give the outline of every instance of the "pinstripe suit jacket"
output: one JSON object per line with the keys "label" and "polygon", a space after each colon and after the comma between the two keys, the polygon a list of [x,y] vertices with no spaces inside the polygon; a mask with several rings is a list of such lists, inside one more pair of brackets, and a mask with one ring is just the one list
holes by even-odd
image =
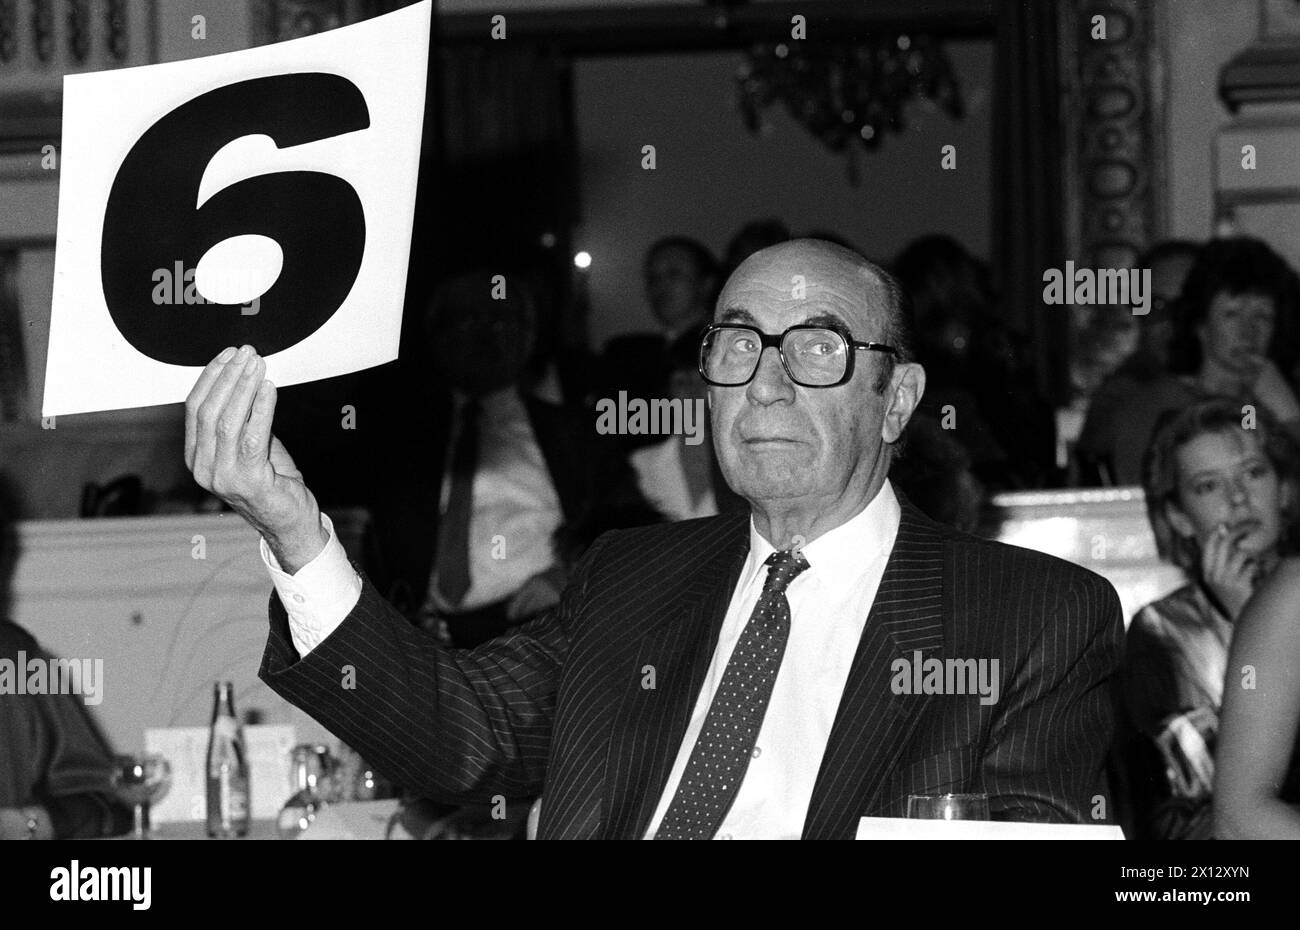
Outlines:
{"label": "pinstripe suit jacket", "polygon": [[[312,715],[391,778],[412,789],[447,801],[544,795],[539,838],[637,838],[646,830],[681,743],[748,548],[748,518],[732,515],[605,534],[586,554],[555,611],[512,634],[470,651],[444,650],[385,603],[366,579],[360,601],[339,628],[300,661],[291,643],[283,606],[272,595],[270,636],[260,675],[274,690]],[[986,792],[996,817],[1083,823],[1104,788],[1103,759],[1113,731],[1107,684],[1119,660],[1123,624],[1115,589],[1097,575],[1053,557],[966,535],[930,520],[904,499],[900,527],[839,704],[804,824],[804,838],[853,838],[859,816],[903,816],[908,793]],[[891,662],[916,650],[928,657],[1000,659],[999,701],[982,706],[978,695],[896,695],[891,687]],[[355,669],[355,688],[342,688],[345,665]]]}

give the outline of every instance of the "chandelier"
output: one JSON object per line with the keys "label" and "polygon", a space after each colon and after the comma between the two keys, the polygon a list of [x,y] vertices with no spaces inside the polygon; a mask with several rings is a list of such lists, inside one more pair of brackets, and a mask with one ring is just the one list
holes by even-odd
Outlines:
{"label": "chandelier", "polygon": [[[783,104],[792,117],[835,152],[842,152],[854,141],[870,151],[879,147],[887,130],[897,133],[904,129],[904,104],[916,97],[929,98],[955,119],[963,115],[963,103],[955,73],[940,43],[930,37],[897,34],[861,40],[811,44],[795,41],[752,46],[737,74],[739,104],[747,127],[755,134],[765,127],[763,111],[778,102]],[[855,165],[850,148],[850,174]]]}

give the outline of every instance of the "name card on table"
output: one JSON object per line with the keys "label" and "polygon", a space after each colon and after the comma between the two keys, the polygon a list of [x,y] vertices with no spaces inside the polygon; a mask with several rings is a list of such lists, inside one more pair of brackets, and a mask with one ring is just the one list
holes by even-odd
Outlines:
{"label": "name card on table", "polygon": [[1121,827],[1111,825],[1088,825],[987,821],[862,817],[855,839],[864,840],[1124,840]]}
{"label": "name card on table", "polygon": [[185,61],[67,76],[64,81],[59,204],[52,312],[43,404],[43,417],[173,403],[185,400],[202,368],[226,346],[250,344],[267,360],[267,377],[280,387],[350,373],[397,359],[421,147],[432,4],[427,0],[354,25],[283,43]]}
{"label": "name card on table", "polygon": [[[296,838],[300,840],[381,840],[387,838],[389,823],[401,804],[398,798],[372,801],[331,804],[322,807],[309,827]],[[400,835],[396,838],[408,839],[413,837]]]}
{"label": "name card on table", "polygon": [[[155,824],[206,819],[206,758],[210,729],[203,727],[147,728],[145,735],[145,752],[161,754],[169,762],[172,772],[172,785],[166,796],[151,807],[151,821]],[[242,727],[250,770],[251,815],[253,819],[274,819],[290,795],[290,764],[292,749],[296,743],[294,727],[285,725],[254,725]]]}

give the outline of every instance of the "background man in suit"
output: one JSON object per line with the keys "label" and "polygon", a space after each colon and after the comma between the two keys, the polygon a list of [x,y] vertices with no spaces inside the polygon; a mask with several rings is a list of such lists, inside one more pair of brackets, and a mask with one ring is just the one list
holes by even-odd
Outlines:
{"label": "background man in suit", "polygon": [[[1113,723],[1106,685],[1117,663],[1122,632],[1117,594],[1102,578],[1057,559],[972,537],[933,522],[895,494],[887,479],[890,457],[924,390],[925,371],[907,360],[905,297],[890,276],[848,249],[816,240],[795,240],[761,251],[742,263],[722,290],[715,319],[702,347],[702,372],[709,381],[714,440],[727,481],[752,505],[751,515],[718,517],[607,534],[588,550],[555,610],[516,633],[470,651],[447,650],[404,622],[348,564],[287,454],[268,431],[276,394],[254,354],[225,352],[203,372],[187,405],[187,462],[200,484],[223,496],[259,530],[277,590],[261,676],[280,694],[307,709],[392,778],[436,797],[543,796],[541,838],[853,837],[862,815],[902,816],[909,793],[984,791],[996,817],[1079,822],[1102,813],[1103,759]],[[897,662],[923,658],[999,660],[998,700],[970,693],[913,694],[897,687]],[[342,665],[355,669],[355,690],[340,687]]]}
{"label": "background man in suit", "polygon": [[[644,267],[645,295],[658,331],[628,333],[610,338],[600,358],[595,392],[597,396],[617,397],[619,390],[626,390],[630,397],[663,397],[670,387],[673,342],[707,323],[718,282],[716,261],[707,246],[689,237],[675,235],[657,239],[646,252]],[[654,440],[632,436],[623,438],[628,449],[650,444]]]}
{"label": "background man in suit", "polygon": [[557,531],[575,548],[585,548],[604,529],[654,522],[658,515],[636,495],[634,475],[616,444],[595,436],[585,415],[533,397],[520,387],[536,341],[536,315],[531,297],[520,281],[484,271],[459,275],[438,286],[426,312],[424,326],[437,367],[426,394],[391,409],[383,456],[386,475],[372,491],[377,564],[373,579],[393,605],[457,646],[474,646],[558,602],[564,584],[566,560],[554,545]]}
{"label": "background man in suit", "polygon": [[[706,419],[704,435],[698,444],[692,446],[684,435],[671,435],[656,443],[643,445],[630,454],[629,461],[635,473],[638,486],[645,498],[668,519],[675,520],[714,516],[722,512],[748,511],[749,503],[731,490],[719,466]],[[669,350],[670,370],[668,396],[685,404],[704,404],[707,399],[707,386],[698,370],[700,342],[704,327],[700,326],[675,340]]]}

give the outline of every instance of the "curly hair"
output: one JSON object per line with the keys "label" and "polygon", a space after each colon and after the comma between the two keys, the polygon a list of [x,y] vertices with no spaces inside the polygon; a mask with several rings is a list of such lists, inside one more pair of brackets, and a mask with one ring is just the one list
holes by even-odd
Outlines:
{"label": "curly hair", "polygon": [[1175,328],[1170,347],[1170,367],[1174,372],[1192,374],[1200,370],[1203,354],[1197,331],[1207,318],[1211,303],[1221,292],[1233,295],[1261,295],[1273,298],[1276,313],[1269,355],[1283,371],[1289,371],[1296,360],[1295,326],[1300,309],[1300,278],[1281,256],[1261,240],[1246,236],[1213,240],[1201,248],[1185,280],[1175,313]]}
{"label": "curly hair", "polygon": [[[1148,515],[1160,557],[1193,574],[1200,559],[1199,543],[1175,533],[1168,516],[1169,505],[1180,503],[1177,452],[1195,438],[1208,434],[1242,434],[1243,409],[1240,401],[1227,398],[1212,398],[1166,413],[1157,424],[1144,458],[1143,481]],[[1261,448],[1282,484],[1296,489],[1300,452],[1288,432],[1280,428],[1266,410],[1260,407],[1256,409],[1256,434]],[[1294,494],[1283,510],[1279,550],[1287,553],[1298,548]]]}

